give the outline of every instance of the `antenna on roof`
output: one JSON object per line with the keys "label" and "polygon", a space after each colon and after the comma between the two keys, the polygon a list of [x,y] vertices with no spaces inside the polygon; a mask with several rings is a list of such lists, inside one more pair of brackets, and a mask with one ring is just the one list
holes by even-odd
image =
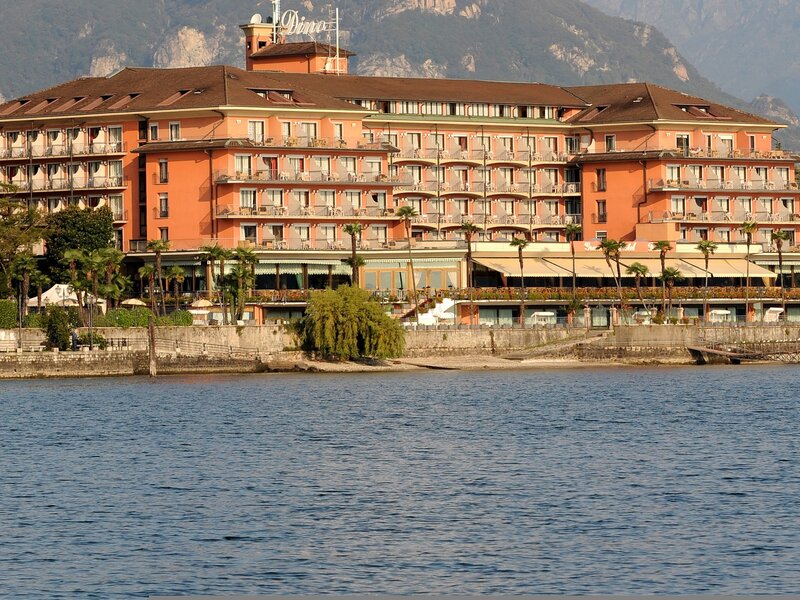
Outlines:
{"label": "antenna on roof", "polygon": [[281,0],[272,0],[273,8],[273,43],[278,43],[279,39],[279,28],[281,21]]}
{"label": "antenna on roof", "polygon": [[253,15],[250,20],[250,24],[261,24],[262,22],[262,15],[258,13],[253,14]]}

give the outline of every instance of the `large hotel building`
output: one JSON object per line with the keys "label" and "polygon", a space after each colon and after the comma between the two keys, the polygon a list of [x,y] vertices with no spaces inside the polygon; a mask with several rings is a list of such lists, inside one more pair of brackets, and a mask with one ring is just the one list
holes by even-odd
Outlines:
{"label": "large hotel building", "polygon": [[[146,241],[161,238],[171,243],[164,263],[181,265],[189,272],[184,289],[195,292],[208,286],[199,247],[215,242],[225,247],[250,246],[259,254],[257,289],[317,288],[348,279],[350,238],[342,228],[353,221],[363,225],[359,253],[365,260],[360,280],[369,289],[395,292],[409,288],[408,242],[397,208],[410,205],[417,211],[410,233],[419,288],[463,288],[466,284],[465,247],[461,226],[466,220],[478,226],[473,248],[476,285],[499,286],[519,275],[517,253],[508,243],[515,235],[532,241],[525,251],[529,284],[558,285],[571,278],[570,249],[564,228],[573,223],[583,228],[576,244],[579,283],[592,286],[610,275],[596,244],[605,237],[627,241],[625,256],[661,273],[651,242],[667,239],[674,244],[669,258],[691,279],[707,275],[695,245],[705,239],[720,244],[708,274],[718,283],[742,276],[746,254],[762,265],[776,265],[770,246],[772,231],[785,230],[793,247],[800,221],[794,157],[773,148],[772,133],[780,125],[729,107],[647,83],[569,87],[532,83],[366,77],[346,74],[348,53],[317,42],[285,42],[271,22],[245,24],[246,69],[223,66],[171,69],[127,68],[110,76],[76,79],[0,105],[0,178],[43,212],[57,212],[68,206],[112,208],[117,245],[133,260],[148,260]],[[750,249],[743,245],[742,222],[759,223]],[[775,274],[753,263],[751,275],[767,280]]]}

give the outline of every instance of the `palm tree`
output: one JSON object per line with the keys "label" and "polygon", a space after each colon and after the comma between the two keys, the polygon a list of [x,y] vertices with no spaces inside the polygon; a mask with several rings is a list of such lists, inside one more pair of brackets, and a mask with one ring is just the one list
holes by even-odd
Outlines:
{"label": "palm tree", "polygon": [[[620,300],[620,311],[624,300],[621,284],[620,267],[620,252],[626,246],[626,242],[620,240],[608,239],[600,241],[599,248],[602,251],[608,266],[612,273],[618,292]],[[616,265],[616,271],[612,265],[612,259]]]}
{"label": "palm tree", "polygon": [[113,283],[114,277],[119,271],[124,254],[114,247],[108,247],[99,250],[100,257],[104,265],[105,275],[105,286],[108,294],[115,303],[116,299],[114,290],[116,289]]}
{"label": "palm tree", "polygon": [[243,317],[247,297],[250,293],[255,284],[255,266],[258,262],[258,258],[256,254],[252,249],[244,247],[239,247],[234,252],[238,267],[241,267],[237,271],[237,320]]}
{"label": "palm tree", "polygon": [[170,242],[166,240],[158,239],[147,241],[147,245],[146,247],[148,251],[154,252],[155,256],[155,276],[158,283],[158,289],[161,300],[161,308],[164,315],[166,315],[166,308],[164,296],[164,288],[162,280],[162,276],[161,263],[162,253],[168,251],[170,247]]}
{"label": "palm tree", "polygon": [[349,261],[352,271],[351,280],[353,287],[359,287],[359,269],[364,263],[362,258],[359,262],[359,258],[357,255],[357,239],[361,234],[363,230],[363,226],[358,222],[345,224],[343,228],[344,233],[350,236],[351,240],[351,256]]}
{"label": "palm tree", "polygon": [[100,273],[105,271],[106,262],[101,250],[94,250],[86,256],[84,263],[85,275],[91,286],[92,300],[88,303],[90,314],[93,314],[99,298]]}
{"label": "palm tree", "polygon": [[527,239],[515,237],[510,242],[511,246],[517,249],[520,268],[521,281],[520,294],[520,311],[519,322],[521,327],[524,327],[525,321],[525,305],[526,291],[524,277],[524,264],[523,251],[529,243]]}
{"label": "palm tree", "polygon": [[414,217],[418,216],[417,212],[412,206],[406,205],[399,208],[396,213],[399,218],[403,220],[408,244],[409,263],[411,274],[411,286],[414,308],[415,320],[419,325],[419,310],[414,267],[412,249],[411,222]]}
{"label": "palm tree", "polygon": [[[671,242],[664,240],[653,243],[653,249],[659,251],[659,257],[661,264],[661,271],[663,275],[666,266],[666,255],[671,249]],[[662,277],[662,316],[666,315],[666,283]]]}
{"label": "palm tree", "polygon": [[467,287],[469,291],[469,310],[470,328],[473,324],[474,314],[474,297],[473,290],[474,286],[473,275],[472,246],[473,236],[481,229],[471,221],[463,221],[461,225],[460,229],[463,234],[467,249],[466,255],[467,281]]}
{"label": "palm tree", "polygon": [[215,242],[214,243],[201,246],[200,249],[205,255],[208,262],[208,266],[206,275],[207,281],[207,296],[209,300],[213,299],[214,284],[216,275],[215,272],[215,266],[217,261],[223,258],[225,254],[225,249]]}
{"label": "palm tree", "polygon": [[784,320],[786,317],[786,300],[785,287],[783,283],[783,256],[782,254],[784,242],[787,242],[790,238],[789,232],[784,230],[774,230],[771,234],[771,240],[774,244],[778,255],[778,262],[779,280],[781,285],[782,305]]}
{"label": "palm tree", "polygon": [[662,281],[666,287],[668,294],[669,303],[668,306],[670,315],[672,312],[672,290],[676,282],[685,279],[680,271],[680,270],[674,267],[669,267],[663,270],[661,277]]}
{"label": "palm tree", "polygon": [[712,241],[708,240],[702,240],[697,244],[696,248],[703,254],[705,266],[704,287],[704,319],[708,321],[708,280],[710,256],[714,254],[718,247],[718,245]]}
{"label": "palm tree", "polygon": [[64,252],[63,260],[68,263],[71,287],[76,295],[78,306],[78,311],[82,322],[86,322],[82,292],[83,286],[78,277],[78,268],[86,259],[85,255],[81,250],[75,249],[71,249]]}
{"label": "palm tree", "polygon": [[750,281],[749,273],[750,269],[750,246],[752,242],[752,237],[757,229],[757,223],[754,221],[744,221],[740,227],[740,232],[744,234],[746,238],[747,249],[746,252],[746,276],[745,299],[745,322],[749,322],[749,303]]}
{"label": "palm tree", "polygon": [[576,259],[574,246],[572,242],[576,240],[577,236],[580,235],[582,228],[580,224],[570,223],[565,226],[565,233],[567,240],[570,245],[570,249],[572,262],[572,291],[573,301],[576,300]]}
{"label": "palm tree", "polygon": [[156,313],[155,297],[153,291],[154,289],[155,269],[152,264],[146,264],[138,269],[138,275],[142,283],[146,278],[148,282],[148,292],[151,310]]}
{"label": "palm tree", "polygon": [[637,293],[644,310],[649,311],[643,297],[641,287],[641,282],[642,278],[646,277],[649,271],[646,265],[639,262],[634,262],[626,268],[626,274],[633,276],[635,278],[635,282]]}
{"label": "palm tree", "polygon": [[16,255],[11,265],[13,278],[19,281],[20,285],[20,298],[22,314],[27,316],[27,303],[30,287],[31,278],[34,273],[39,273],[36,259],[30,252],[26,251]]}
{"label": "palm tree", "polygon": [[185,279],[185,270],[183,267],[176,265],[172,265],[167,271],[165,277],[167,281],[173,281],[173,294],[174,292],[176,310],[180,310],[180,289]]}
{"label": "palm tree", "polygon": [[30,282],[31,286],[35,287],[37,292],[37,304],[38,310],[41,314],[42,308],[42,297],[44,288],[51,285],[51,279],[46,275],[37,270],[37,271],[31,273]]}

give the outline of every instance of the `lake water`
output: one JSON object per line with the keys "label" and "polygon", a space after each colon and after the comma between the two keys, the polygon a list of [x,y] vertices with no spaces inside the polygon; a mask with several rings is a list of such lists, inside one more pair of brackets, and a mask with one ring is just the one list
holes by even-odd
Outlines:
{"label": "lake water", "polygon": [[0,595],[30,598],[132,598],[150,594],[385,593],[796,593],[800,584],[800,460],[798,444],[800,368],[739,366],[500,372],[437,372],[355,375],[257,375],[0,382]]}

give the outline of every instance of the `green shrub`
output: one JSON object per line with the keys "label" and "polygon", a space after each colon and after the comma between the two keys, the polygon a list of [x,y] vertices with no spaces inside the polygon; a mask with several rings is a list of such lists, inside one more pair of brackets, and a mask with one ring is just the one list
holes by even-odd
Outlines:
{"label": "green shrub", "polygon": [[189,311],[185,310],[177,310],[168,315],[173,325],[178,326],[191,326],[193,321],[193,315]]}
{"label": "green shrub", "polygon": [[24,323],[24,327],[33,329],[37,328],[42,329],[45,327],[46,315],[42,313],[34,312],[25,316]]}
{"label": "green shrub", "polygon": [[[101,334],[95,331],[93,331],[91,335],[91,345],[95,347],[95,348],[106,349],[108,345],[106,338]],[[90,346],[90,335],[88,331],[87,332],[81,333],[78,338],[78,344],[82,346]]]}
{"label": "green shrub", "polygon": [[97,327],[116,327],[120,328],[141,327],[147,327],[149,318],[153,313],[149,308],[143,307],[137,307],[133,309],[118,308],[109,310],[105,315],[96,317],[94,322]]}
{"label": "green shrub", "polygon": [[17,316],[18,312],[17,307],[17,303],[11,300],[0,300],[0,329],[12,329],[16,327],[18,323]]}
{"label": "green shrub", "polygon": [[45,327],[47,339],[47,344],[50,349],[57,348],[62,351],[67,350],[71,343],[69,316],[63,308],[56,306],[52,306],[48,308],[46,315],[46,325]]}

